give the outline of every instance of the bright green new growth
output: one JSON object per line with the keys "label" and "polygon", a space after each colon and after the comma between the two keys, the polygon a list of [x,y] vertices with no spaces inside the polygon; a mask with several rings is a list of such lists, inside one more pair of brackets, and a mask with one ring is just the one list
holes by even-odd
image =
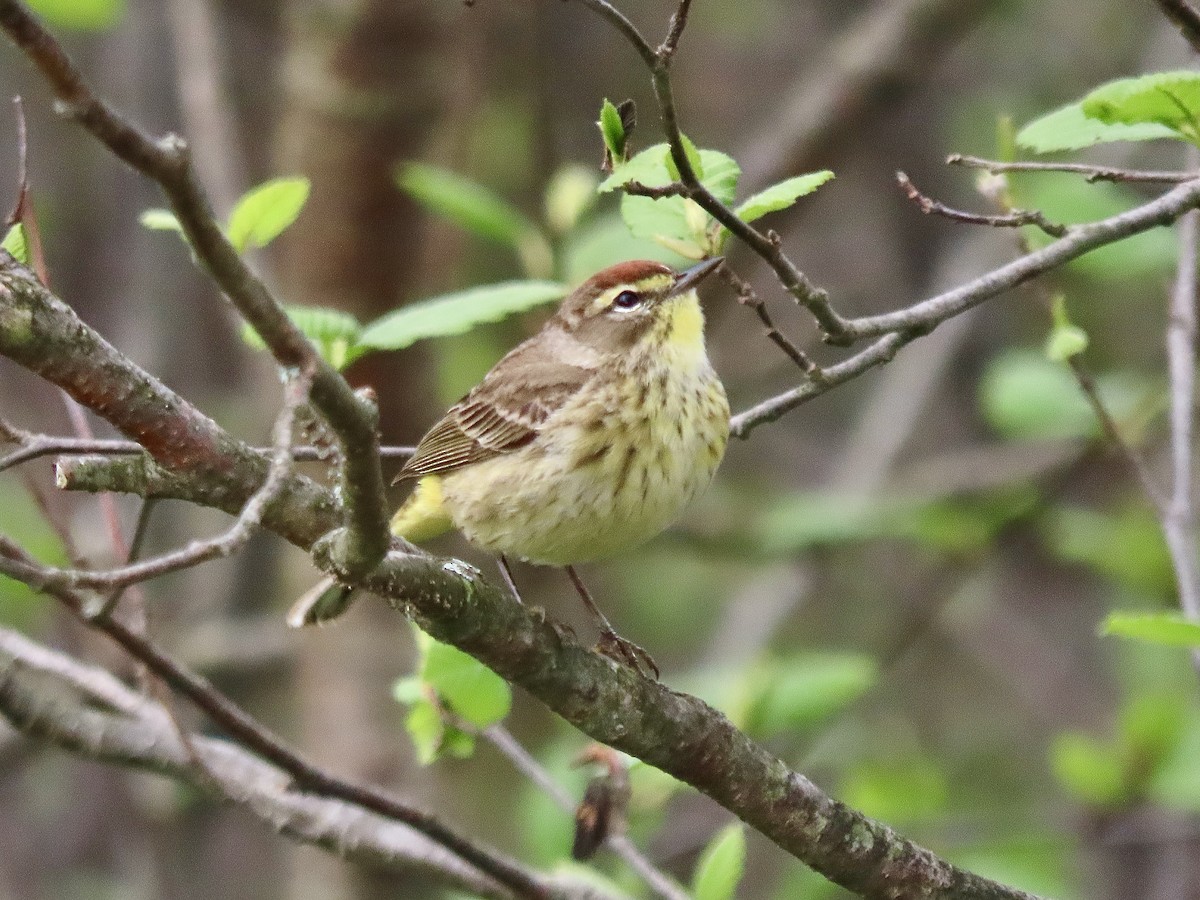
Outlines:
{"label": "bright green new growth", "polygon": [[[621,201],[621,213],[629,230],[636,236],[651,239],[686,258],[698,260],[721,253],[730,233],[692,200],[678,195],[655,198],[626,194]],[[620,165],[597,188],[602,194],[633,183],[652,188],[664,187],[679,181],[680,174],[667,144],[661,143],[647,148]],[[750,222],[768,213],[786,208],[834,177],[832,172],[826,170],[790,178],[749,197],[733,211],[744,221]],[[701,183],[723,204],[732,205],[741,171],[735,159],[716,150],[698,149],[685,135],[683,145],[691,167]]]}
{"label": "bright green new growth", "polygon": [[29,7],[50,25],[83,31],[103,30],[115,26],[125,13],[127,0],[28,0]]}
{"label": "bright green new growth", "polygon": [[307,200],[310,192],[310,181],[305,177],[292,177],[272,179],[244,194],[237,203],[230,215],[226,229],[227,237],[240,254],[248,249],[265,247],[297,219]]}
{"label": "bright green new growth", "polygon": [[[270,180],[248,191],[237,201],[224,230],[229,241],[240,254],[248,249],[265,247],[295,222],[307,201],[310,191],[309,179],[301,177],[285,177]],[[144,210],[139,217],[140,224],[149,230],[174,231],[186,240],[182,226],[172,211],[160,208]]]}
{"label": "bright green new growth", "polygon": [[618,109],[607,97],[603,102],[599,118],[597,122],[608,157],[614,166],[626,161],[626,150],[627,136]]}
{"label": "bright green new growth", "polygon": [[[286,306],[285,312],[298,329],[312,342],[320,355],[334,367],[340,370],[368,351],[358,342],[363,327],[352,314],[327,308],[306,306]],[[244,324],[242,331],[243,340],[254,349],[266,349],[266,345],[249,324]]]}

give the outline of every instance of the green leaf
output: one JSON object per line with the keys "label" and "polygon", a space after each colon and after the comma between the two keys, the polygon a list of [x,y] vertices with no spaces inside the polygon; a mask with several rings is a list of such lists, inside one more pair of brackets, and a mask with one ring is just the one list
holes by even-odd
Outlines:
{"label": "green leaf", "polygon": [[[651,198],[627,195],[621,199],[621,214],[632,234],[637,237],[656,241],[679,255],[692,259],[697,259],[717,250],[717,238],[709,233],[712,220],[694,201],[680,197]],[[667,144],[657,144],[643,151],[615,170],[597,189],[601,192],[611,191],[632,181],[651,187],[660,187],[676,182]],[[722,203],[732,203],[741,169],[734,160],[726,154],[710,150],[698,150],[698,157],[704,174],[701,181]]]}
{"label": "green leaf", "polygon": [[1166,646],[1194,648],[1200,647],[1200,624],[1186,619],[1179,613],[1132,613],[1112,612],[1100,626],[1100,634],[1130,638]]}
{"label": "green leaf", "polygon": [[592,170],[582,165],[566,165],[557,170],[550,180],[545,193],[545,210],[547,223],[555,233],[564,234],[571,231],[596,202],[598,178]]}
{"label": "green leaf", "polygon": [[473,657],[450,645],[434,642],[427,651],[421,675],[425,682],[431,686],[456,714],[477,727],[483,728],[503,720],[511,708],[511,690],[505,681]]}
{"label": "green leaf", "polygon": [[241,253],[248,249],[265,247],[296,220],[307,201],[310,191],[310,181],[305,177],[281,177],[266,182],[250,190],[240,198],[230,215],[226,231],[229,241]]}
{"label": "green leaf", "polygon": [[1139,125],[1154,124],[1165,127],[1193,141],[1200,139],[1200,71],[1183,70],[1179,71],[1155,73],[1111,82],[1090,92],[1081,102],[1084,114],[1108,125]]}
{"label": "green leaf", "polygon": [[835,177],[833,171],[823,170],[816,172],[789,178],[751,196],[736,208],[735,212],[743,221],[751,222],[770,212],[783,209],[793,204],[796,200],[813,192],[827,182]]}
{"label": "green leaf", "polygon": [[609,158],[614,166],[619,164],[625,160],[627,136],[618,109],[607,97],[603,102],[599,119],[597,123]]}
{"label": "green leaf", "polygon": [[743,875],[745,863],[745,839],[744,830],[740,822],[734,822],[722,829],[705,848],[697,864],[693,881],[693,894],[696,900],[732,900]]}
{"label": "green leaf", "polygon": [[[358,341],[363,328],[355,317],[343,311],[319,307],[301,306],[287,306],[284,311],[301,332],[312,341],[321,356],[339,371],[367,351]],[[265,349],[265,344],[251,326],[247,324],[242,327],[242,339],[250,346],[256,349]]]}
{"label": "green leaf", "polygon": [[183,229],[178,219],[172,211],[161,208],[151,208],[142,212],[139,217],[139,223],[148,230],[173,231],[183,235]]}
{"label": "green leaf", "polygon": [[1077,799],[1089,805],[1105,807],[1116,806],[1128,799],[1129,794],[1126,778],[1125,762],[1119,749],[1104,743],[1084,733],[1067,732],[1056,736],[1051,748],[1051,768],[1061,784]]}
{"label": "green leaf", "polygon": [[569,283],[579,283],[607,266],[629,259],[656,259],[678,269],[685,265],[687,260],[654,241],[633,236],[617,211],[594,218],[568,234],[562,249],[564,278]]}
{"label": "green leaf", "polygon": [[19,222],[10,227],[0,246],[25,266],[29,266],[31,262],[27,239],[24,225]]}
{"label": "green leaf", "polygon": [[475,288],[434,298],[406,306],[384,316],[367,326],[359,337],[359,343],[364,347],[393,350],[404,348],[419,340],[463,333],[481,323],[498,321],[510,315],[562,298],[569,291],[563,284],[545,281],[515,281]]}
{"label": "green leaf", "polygon": [[1109,124],[1086,116],[1081,102],[1076,102],[1053,111],[1025,125],[1016,136],[1017,143],[1036,153],[1047,153],[1082,149],[1096,144],[1123,141],[1138,141],[1176,137],[1175,132],[1164,126],[1156,124],[1141,124],[1137,125]]}
{"label": "green leaf", "polygon": [[415,162],[408,162],[397,166],[395,178],[399,187],[431,210],[476,235],[519,249],[523,241],[528,241],[530,235],[540,236],[539,230],[520,210],[485,187],[467,178],[436,166]]}
{"label": "green leaf", "polygon": [[125,0],[29,0],[29,6],[51,26],[84,30],[102,30],[115,26],[125,13],[126,5]]}

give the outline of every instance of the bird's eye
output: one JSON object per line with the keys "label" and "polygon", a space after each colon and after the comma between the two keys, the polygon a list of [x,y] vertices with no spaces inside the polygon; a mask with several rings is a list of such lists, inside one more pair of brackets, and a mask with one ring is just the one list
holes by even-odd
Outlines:
{"label": "bird's eye", "polygon": [[635,308],[642,302],[642,298],[637,292],[626,290],[618,294],[612,303],[613,307],[620,309],[627,310]]}

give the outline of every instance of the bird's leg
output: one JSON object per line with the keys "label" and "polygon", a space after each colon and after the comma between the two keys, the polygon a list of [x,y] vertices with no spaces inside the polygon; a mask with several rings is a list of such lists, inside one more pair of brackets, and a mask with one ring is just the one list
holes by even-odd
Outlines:
{"label": "bird's leg", "polygon": [[507,588],[518,603],[523,605],[523,600],[515,582],[510,565],[505,554],[501,553],[498,558],[499,566],[502,576]]}
{"label": "bird's leg", "polygon": [[601,632],[598,650],[611,658],[623,661],[644,676],[651,672],[656,681],[659,677],[659,670],[653,658],[642,648],[618,635],[606,617],[599,608],[573,566],[567,565],[565,569],[582,600]]}

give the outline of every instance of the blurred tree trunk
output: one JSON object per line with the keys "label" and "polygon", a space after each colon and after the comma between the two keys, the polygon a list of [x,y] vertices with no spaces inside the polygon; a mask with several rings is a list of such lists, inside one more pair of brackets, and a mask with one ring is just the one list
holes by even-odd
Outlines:
{"label": "blurred tree trunk", "polygon": [[[312,194],[304,215],[280,243],[279,279],[288,302],[338,307],[368,321],[400,303],[411,283],[419,222],[418,209],[394,187],[391,173],[396,161],[420,154],[438,105],[440,52],[434,4],[399,0],[293,0],[286,9],[286,44],[281,70],[283,103],[277,145],[277,172],[304,174],[312,180]],[[298,691],[304,752],[348,775],[396,784],[403,762],[396,750],[403,745],[399,708],[390,699],[389,683],[402,668],[403,633],[394,616],[381,605],[361,603],[335,628],[325,629],[308,641],[300,663]],[[426,416],[417,413],[424,380],[418,354],[372,356],[354,370],[352,380],[378,389],[385,439],[412,439]],[[296,853],[291,895],[297,898],[396,897],[396,889],[320,853]]]}

